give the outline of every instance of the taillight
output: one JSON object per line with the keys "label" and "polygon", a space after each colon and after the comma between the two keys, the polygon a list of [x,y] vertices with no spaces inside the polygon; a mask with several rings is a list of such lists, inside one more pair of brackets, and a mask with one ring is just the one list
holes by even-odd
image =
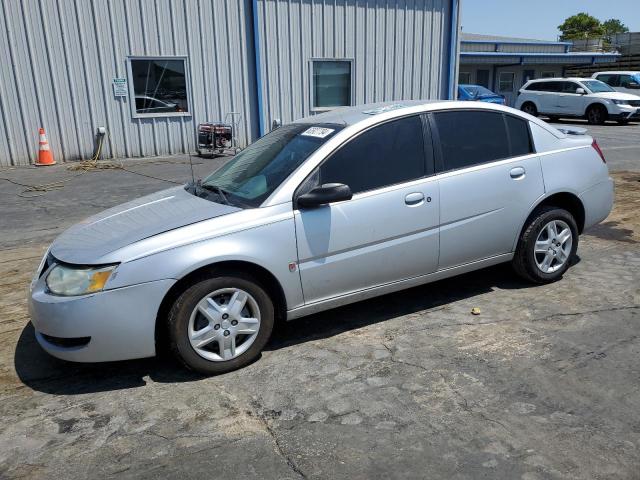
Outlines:
{"label": "taillight", "polygon": [[596,151],[600,157],[604,164],[605,163],[606,165],[606,160],[602,151],[596,140],[594,139],[592,143],[592,146]]}

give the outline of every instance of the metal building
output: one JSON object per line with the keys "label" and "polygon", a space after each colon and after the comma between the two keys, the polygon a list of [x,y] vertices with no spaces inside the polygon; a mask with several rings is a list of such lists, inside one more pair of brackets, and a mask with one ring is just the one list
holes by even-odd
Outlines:
{"label": "metal building", "polygon": [[95,151],[97,127],[106,127],[103,158],[167,155],[195,150],[197,124],[208,121],[237,121],[237,135],[240,147],[269,130],[273,120],[284,122],[339,106],[386,100],[453,98],[457,73],[459,0],[0,0],[0,98],[0,166],[32,164],[37,155],[39,126],[45,128],[56,160],[88,159]]}

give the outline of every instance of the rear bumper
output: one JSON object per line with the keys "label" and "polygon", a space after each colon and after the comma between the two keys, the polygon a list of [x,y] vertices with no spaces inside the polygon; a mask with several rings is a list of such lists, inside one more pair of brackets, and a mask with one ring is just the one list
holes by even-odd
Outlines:
{"label": "rear bumper", "polygon": [[162,300],[176,280],[163,280],[135,285],[78,297],[63,297],[48,294],[42,278],[34,286],[29,299],[29,310],[32,323],[36,332],[36,339],[43,349],[53,356],[65,360],[80,362],[97,362],[123,360],[155,356],[155,329],[157,313]]}
{"label": "rear bumper", "polygon": [[613,207],[614,197],[614,185],[613,181],[610,177],[605,180],[596,184],[583,192],[579,196],[583,204],[585,211],[585,229],[603,221],[607,218]]}

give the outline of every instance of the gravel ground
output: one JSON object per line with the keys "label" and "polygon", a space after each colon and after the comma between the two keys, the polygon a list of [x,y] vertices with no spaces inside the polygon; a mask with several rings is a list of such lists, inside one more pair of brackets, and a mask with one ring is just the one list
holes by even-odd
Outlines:
{"label": "gravel ground", "polygon": [[[535,287],[519,281],[506,266],[499,266],[319,314],[280,326],[261,358],[243,370],[208,379],[192,375],[165,358],[94,365],[71,364],[51,358],[36,345],[26,308],[26,285],[48,242],[63,229],[91,213],[171,184],[145,175],[181,182],[190,177],[184,157],[124,162],[127,170],[88,172],[37,198],[18,198],[24,188],[5,181],[0,184],[0,360],[0,478],[163,478],[298,478],[367,479],[373,478],[522,479],[636,479],[640,470],[640,226],[639,159],[634,149],[615,149],[639,144],[637,124],[622,141],[599,135],[612,169],[616,169],[616,207],[607,221],[582,236],[575,264],[559,283]],[[57,181],[71,174],[61,165],[46,170],[22,169],[0,171],[0,176],[25,184]],[[202,175],[221,160],[197,160],[196,173]],[[469,314],[473,306],[482,309],[479,316]]]}

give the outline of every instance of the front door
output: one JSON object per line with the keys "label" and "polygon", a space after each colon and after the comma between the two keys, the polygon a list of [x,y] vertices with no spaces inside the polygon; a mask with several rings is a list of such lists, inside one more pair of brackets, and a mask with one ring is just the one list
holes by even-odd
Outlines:
{"label": "front door", "polygon": [[544,187],[539,159],[533,151],[527,122],[517,117],[502,113],[481,111],[451,111],[431,114],[439,169],[443,172],[438,175],[440,191],[440,250],[439,269],[449,268],[511,252],[520,229],[531,207],[544,193]]}
{"label": "front door", "polygon": [[389,122],[373,128],[355,137],[325,160],[300,188],[298,193],[310,190],[313,186],[330,183],[348,184],[354,194],[353,199],[312,209],[299,209],[295,211],[295,219],[300,275],[306,304],[430,273],[437,269],[438,257],[439,196],[437,180],[433,177],[432,149],[429,136],[425,137],[422,116],[412,116]]}
{"label": "front door", "polygon": [[557,112],[564,115],[575,116],[583,115],[585,110],[585,100],[584,95],[576,93],[576,90],[582,86],[574,82],[566,81],[561,83],[561,90],[556,97],[557,105]]}

